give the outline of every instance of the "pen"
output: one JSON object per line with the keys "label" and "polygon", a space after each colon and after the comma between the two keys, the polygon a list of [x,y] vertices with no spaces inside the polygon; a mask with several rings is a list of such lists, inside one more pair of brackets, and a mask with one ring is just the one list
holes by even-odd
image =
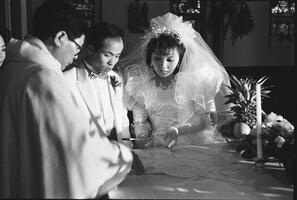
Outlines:
{"label": "pen", "polygon": [[146,139],[134,138],[120,138],[123,140],[133,141],[140,140],[144,140]]}

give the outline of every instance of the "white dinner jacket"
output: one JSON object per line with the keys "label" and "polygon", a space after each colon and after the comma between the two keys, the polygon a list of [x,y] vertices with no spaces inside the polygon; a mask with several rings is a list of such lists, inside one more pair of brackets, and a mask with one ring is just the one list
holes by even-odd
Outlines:
{"label": "white dinner jacket", "polygon": [[[98,104],[98,97],[95,95],[97,94],[95,90],[98,89],[92,82],[88,76],[87,70],[81,66],[81,68],[73,68],[63,73],[68,80],[73,82],[76,86],[76,91],[74,92],[79,106],[90,119],[90,123],[92,120],[92,114],[96,118],[103,131],[104,131],[106,135],[106,129],[104,121],[103,115]],[[125,108],[123,104],[123,92],[122,87],[117,87],[114,89],[111,85],[109,79],[108,84],[109,94],[109,98],[111,102],[114,118],[114,123],[117,133],[119,142],[121,137],[130,137],[129,128],[129,123],[128,118],[125,112]],[[94,123],[93,126],[97,126]]]}

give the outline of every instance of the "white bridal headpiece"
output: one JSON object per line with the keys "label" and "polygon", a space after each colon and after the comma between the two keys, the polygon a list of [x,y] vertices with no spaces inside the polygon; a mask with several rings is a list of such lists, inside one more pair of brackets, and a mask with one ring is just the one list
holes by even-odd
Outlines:
{"label": "white bridal headpiece", "polygon": [[182,17],[179,17],[171,13],[167,13],[167,14],[152,19],[150,23],[151,27],[151,30],[146,33],[144,37],[146,39],[149,41],[152,38],[156,38],[162,33],[170,35],[178,36],[178,38],[182,41],[184,41],[188,39],[194,39],[195,37],[195,33],[196,31],[192,28],[192,24],[188,21],[184,22]]}
{"label": "white bridal headpiece", "polygon": [[147,45],[152,38],[158,38],[162,33],[170,35],[179,39],[181,43],[183,43],[186,49],[180,65],[179,73],[176,76],[175,99],[179,106],[179,123],[185,123],[194,113],[201,112],[207,112],[213,109],[208,106],[218,92],[225,92],[221,86],[224,84],[229,84],[229,80],[228,75],[225,69],[202,38],[198,32],[194,30],[191,23],[187,21],[183,21],[183,18],[167,12],[167,14],[151,19],[151,28],[143,37],[144,41],[142,43],[140,48],[137,48],[137,53],[132,54],[126,58],[124,63],[129,65],[138,63],[142,66],[146,66],[143,70],[147,70],[147,67],[144,62],[145,60]]}

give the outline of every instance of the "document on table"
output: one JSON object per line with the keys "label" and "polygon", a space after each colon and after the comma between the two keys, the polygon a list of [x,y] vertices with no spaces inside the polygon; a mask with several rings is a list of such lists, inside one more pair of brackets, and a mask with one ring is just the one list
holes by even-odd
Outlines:
{"label": "document on table", "polygon": [[193,180],[204,178],[208,178],[222,180],[226,181],[226,179],[237,184],[241,184],[244,180],[237,180],[236,175],[237,166],[235,157],[229,154],[216,150],[209,147],[197,146],[177,146],[171,151],[161,148],[143,149],[139,149],[133,150],[138,154],[141,161],[142,161],[146,171],[146,174],[158,174],[162,173],[171,176],[189,178]]}

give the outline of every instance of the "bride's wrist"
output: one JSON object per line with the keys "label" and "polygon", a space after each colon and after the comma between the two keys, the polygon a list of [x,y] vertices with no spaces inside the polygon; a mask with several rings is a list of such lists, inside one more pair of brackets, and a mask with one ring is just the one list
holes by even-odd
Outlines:
{"label": "bride's wrist", "polygon": [[191,125],[189,124],[183,124],[185,125],[181,125],[177,127],[179,135],[180,134],[181,135],[185,135],[189,133],[190,133],[191,127]]}

